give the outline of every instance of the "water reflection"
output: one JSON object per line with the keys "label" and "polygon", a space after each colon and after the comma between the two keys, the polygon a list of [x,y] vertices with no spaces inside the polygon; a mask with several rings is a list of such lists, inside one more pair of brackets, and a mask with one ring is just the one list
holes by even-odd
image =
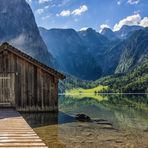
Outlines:
{"label": "water reflection", "polygon": [[75,118],[69,115],[62,112],[54,113],[55,112],[51,113],[24,113],[22,114],[25,119],[26,119],[29,124],[30,125],[34,128],[47,126],[50,125],[54,125],[68,123],[77,121],[75,119]]}
{"label": "water reflection", "polygon": [[[110,148],[115,147],[129,147],[140,148],[138,147],[146,148],[148,144],[148,96],[136,96],[110,95],[106,95],[99,99],[86,97],[79,98],[72,96],[60,96],[59,101],[59,107],[60,113],[43,113],[35,114],[37,113],[27,114],[22,114],[25,118],[38,134],[47,144],[50,148],[58,148],[63,147],[61,148],[69,147],[67,148],[76,147],[83,147],[87,148],[99,147],[103,148],[110,147]],[[113,124],[113,128],[108,128],[107,125],[103,125],[92,123],[83,123],[77,121],[72,117],[79,113],[83,113],[89,116],[93,119],[103,119],[108,121]]]}

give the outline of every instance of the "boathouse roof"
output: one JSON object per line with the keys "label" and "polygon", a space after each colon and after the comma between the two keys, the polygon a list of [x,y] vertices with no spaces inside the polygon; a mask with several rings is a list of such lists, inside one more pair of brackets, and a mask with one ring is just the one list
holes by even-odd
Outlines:
{"label": "boathouse roof", "polygon": [[25,60],[34,65],[41,68],[42,69],[52,75],[53,75],[59,79],[64,79],[66,78],[65,75],[64,75],[56,70],[48,66],[33,58],[27,54],[14,47],[6,42],[4,43],[0,46],[0,52],[4,51],[5,50],[9,51],[14,54],[21,58],[25,59]]}

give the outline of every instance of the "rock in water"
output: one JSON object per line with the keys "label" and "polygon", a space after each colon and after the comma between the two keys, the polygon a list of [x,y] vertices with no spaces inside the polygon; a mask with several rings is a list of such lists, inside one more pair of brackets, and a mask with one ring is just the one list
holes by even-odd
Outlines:
{"label": "rock in water", "polygon": [[27,0],[0,0],[0,42],[8,42],[12,45],[26,53],[50,66],[54,65],[53,64],[53,59],[50,53],[49,53],[45,44],[41,37],[37,26],[35,20],[33,13],[29,5],[26,1]]}
{"label": "rock in water", "polygon": [[75,118],[80,121],[85,122],[90,122],[91,120],[92,119],[88,116],[84,114],[77,114]]}

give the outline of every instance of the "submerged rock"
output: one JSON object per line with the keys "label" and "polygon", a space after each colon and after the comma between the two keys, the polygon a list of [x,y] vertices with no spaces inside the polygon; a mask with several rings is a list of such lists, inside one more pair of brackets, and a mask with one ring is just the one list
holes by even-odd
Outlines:
{"label": "submerged rock", "polygon": [[74,117],[79,121],[86,122],[90,122],[91,120],[92,119],[88,116],[84,114],[78,114]]}
{"label": "submerged rock", "polygon": [[112,123],[111,123],[107,121],[98,121],[95,123],[100,124],[101,124],[113,126]]}
{"label": "submerged rock", "polygon": [[96,124],[101,125],[101,126],[103,129],[107,129],[116,130],[113,126],[114,125],[107,120],[101,119],[92,119],[88,116],[84,114],[77,114],[75,117],[76,120],[83,122],[91,122]]}
{"label": "submerged rock", "polygon": [[145,129],[144,132],[148,132],[148,129]]}

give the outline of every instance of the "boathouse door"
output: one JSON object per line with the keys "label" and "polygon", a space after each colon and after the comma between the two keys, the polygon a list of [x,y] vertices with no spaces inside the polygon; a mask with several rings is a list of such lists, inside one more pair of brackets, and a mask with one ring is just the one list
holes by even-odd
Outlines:
{"label": "boathouse door", "polygon": [[15,105],[15,74],[13,73],[0,73],[0,107],[14,107]]}

